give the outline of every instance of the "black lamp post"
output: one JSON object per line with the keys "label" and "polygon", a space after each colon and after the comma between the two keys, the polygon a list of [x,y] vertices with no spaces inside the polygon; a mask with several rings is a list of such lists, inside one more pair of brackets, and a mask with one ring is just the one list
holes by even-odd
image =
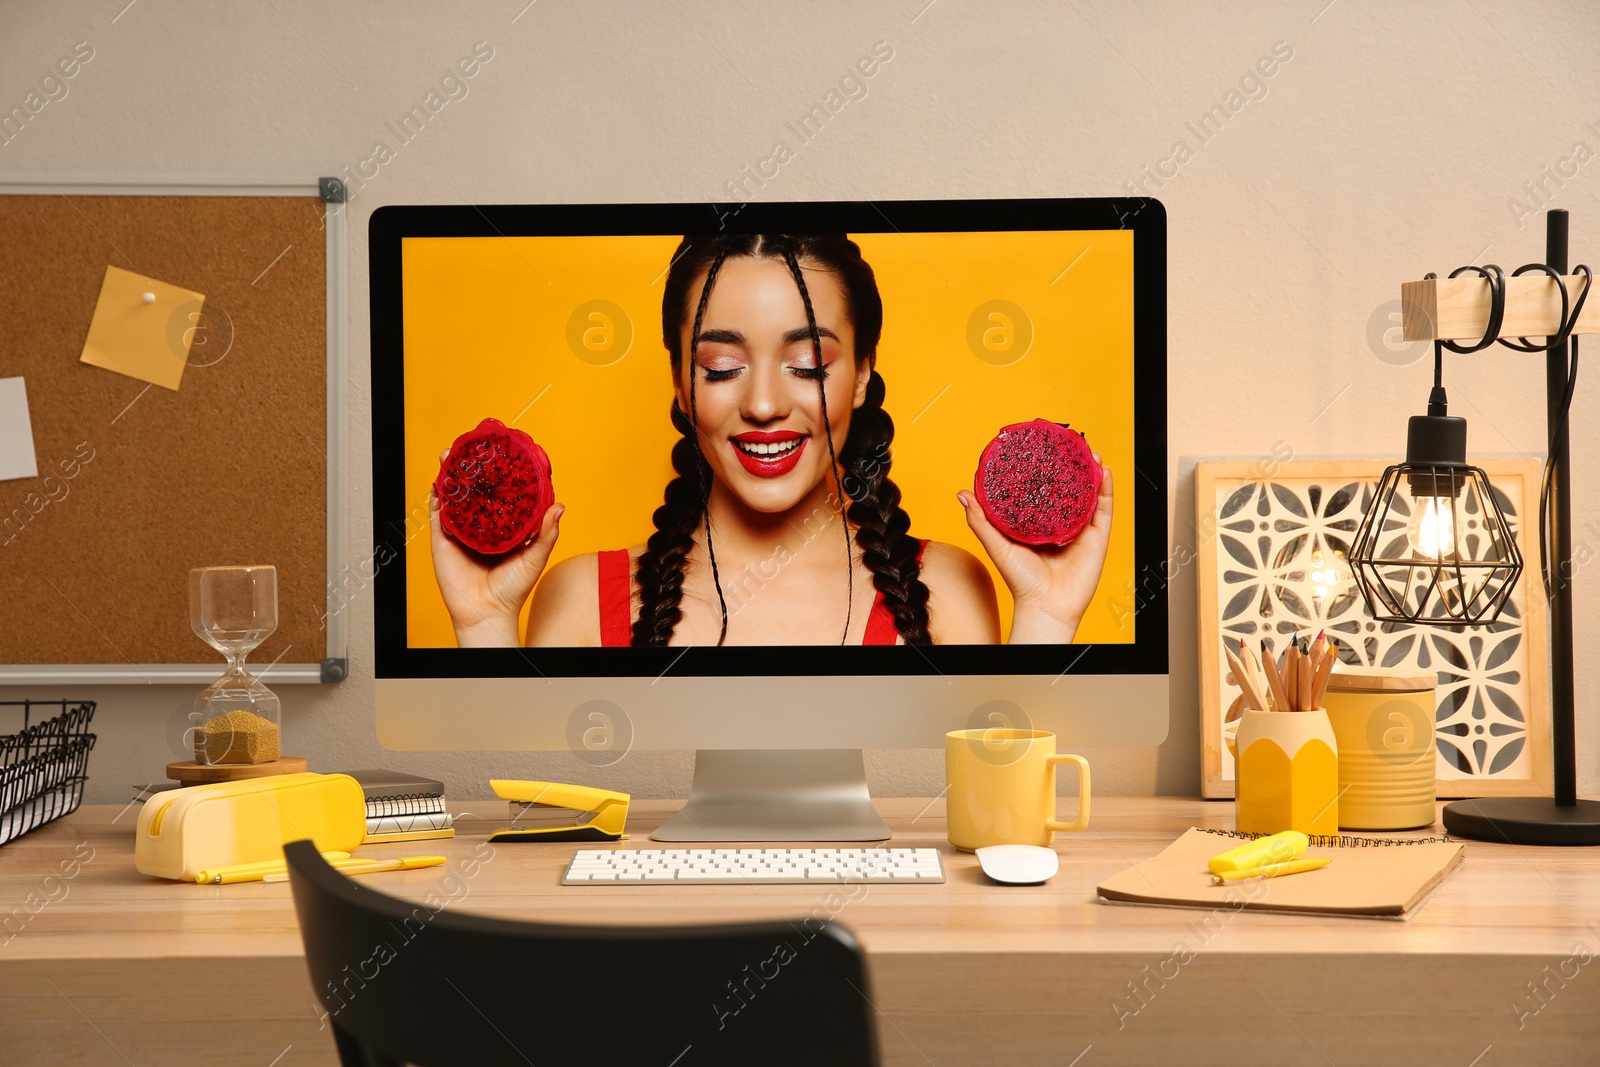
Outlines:
{"label": "black lamp post", "polygon": [[[1499,338],[1505,307],[1504,274],[1497,268],[1468,268],[1486,277],[1491,292],[1491,312],[1483,340],[1472,346],[1436,341],[1436,378],[1428,414],[1410,419],[1406,463],[1387,469],[1351,552],[1352,569],[1369,611],[1379,620],[1453,626],[1485,624],[1499,615],[1521,571],[1521,559],[1484,472],[1465,463],[1465,421],[1447,416],[1440,378],[1441,346],[1471,352],[1497,341],[1524,352],[1545,351],[1549,453],[1541,502],[1541,546],[1551,642],[1553,797],[1499,797],[1454,801],[1443,808],[1443,822],[1448,832],[1478,840],[1537,845],[1600,845],[1600,802],[1576,797],[1575,707],[1571,596],[1571,501],[1567,414],[1576,373],[1577,343],[1569,338],[1592,283],[1584,266],[1585,287],[1573,307],[1561,278],[1568,270],[1568,213],[1558,209],[1548,212],[1546,264],[1520,268],[1554,275],[1562,293],[1562,323],[1543,346]],[[1484,525],[1480,531],[1460,525],[1476,514]]]}

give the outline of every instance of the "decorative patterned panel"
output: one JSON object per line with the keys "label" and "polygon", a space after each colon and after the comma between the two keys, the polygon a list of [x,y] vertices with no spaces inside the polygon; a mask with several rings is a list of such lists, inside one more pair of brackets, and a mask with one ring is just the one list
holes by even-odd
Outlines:
{"label": "decorative patterned panel", "polygon": [[[1484,465],[1529,566],[1497,622],[1488,625],[1446,628],[1375,622],[1367,611],[1345,558],[1384,467],[1380,461],[1285,462],[1271,465],[1203,462],[1197,465],[1204,783],[1206,796],[1232,796],[1233,759],[1221,740],[1225,711],[1241,691],[1229,681],[1223,646],[1243,639],[1254,648],[1263,638],[1280,651],[1296,636],[1313,637],[1322,629],[1338,644],[1341,663],[1438,674],[1436,734],[1438,792],[1442,796],[1537,794],[1548,790],[1549,773],[1546,645],[1541,607],[1537,550],[1530,552],[1529,514],[1535,531],[1540,466],[1528,460],[1485,460]],[[1462,501],[1468,536],[1481,502]]]}

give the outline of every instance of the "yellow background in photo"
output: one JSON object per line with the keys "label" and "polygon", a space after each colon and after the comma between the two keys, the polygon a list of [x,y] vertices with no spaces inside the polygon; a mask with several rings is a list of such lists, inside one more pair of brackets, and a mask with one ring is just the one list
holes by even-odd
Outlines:
{"label": "yellow background in photo", "polygon": [[[677,237],[406,238],[403,242],[407,514],[423,518],[441,450],[488,415],[527,431],[550,455],[557,499],[567,507],[554,559],[641,544],[653,530],[650,517],[672,475],[669,453],[678,436],[670,424],[671,370],[660,336],[661,295]],[[886,408],[896,423],[891,476],[902,490],[914,536],[957,544],[988,563],[954,496],[971,487],[980,452],[1001,426],[1040,417],[1082,429],[1113,474],[1117,500],[1111,547],[1098,591],[1077,633],[1078,643],[1133,642],[1135,626],[1110,602],[1133,583],[1133,251],[1131,231],[853,234],[875,272],[885,306],[877,366],[886,381]],[[456,642],[432,569],[425,522],[412,521],[407,565],[409,646],[452,647]],[[1012,601],[996,572],[1003,626],[1009,631]]]}

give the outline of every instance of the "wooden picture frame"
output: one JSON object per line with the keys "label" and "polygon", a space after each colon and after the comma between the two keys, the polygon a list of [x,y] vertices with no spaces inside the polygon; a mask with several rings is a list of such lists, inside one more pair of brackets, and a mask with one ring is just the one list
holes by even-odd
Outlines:
{"label": "wooden picture frame", "polygon": [[1295,632],[1310,638],[1323,628],[1339,643],[1343,662],[1440,673],[1436,787],[1439,798],[1549,795],[1552,789],[1548,652],[1537,539],[1541,463],[1530,458],[1478,459],[1499,496],[1526,565],[1501,619],[1489,626],[1453,628],[1376,623],[1368,613],[1343,558],[1386,464],[1380,460],[1198,462],[1196,472],[1202,795],[1208,798],[1234,797],[1233,758],[1223,742],[1224,716],[1240,690],[1229,682],[1223,642],[1270,640],[1280,651]]}

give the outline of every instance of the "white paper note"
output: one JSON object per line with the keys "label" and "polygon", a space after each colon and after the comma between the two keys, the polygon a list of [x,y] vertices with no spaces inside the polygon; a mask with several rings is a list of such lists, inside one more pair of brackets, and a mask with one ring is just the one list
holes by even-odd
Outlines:
{"label": "white paper note", "polygon": [[0,481],[37,477],[38,472],[24,379],[20,377],[0,378]]}

